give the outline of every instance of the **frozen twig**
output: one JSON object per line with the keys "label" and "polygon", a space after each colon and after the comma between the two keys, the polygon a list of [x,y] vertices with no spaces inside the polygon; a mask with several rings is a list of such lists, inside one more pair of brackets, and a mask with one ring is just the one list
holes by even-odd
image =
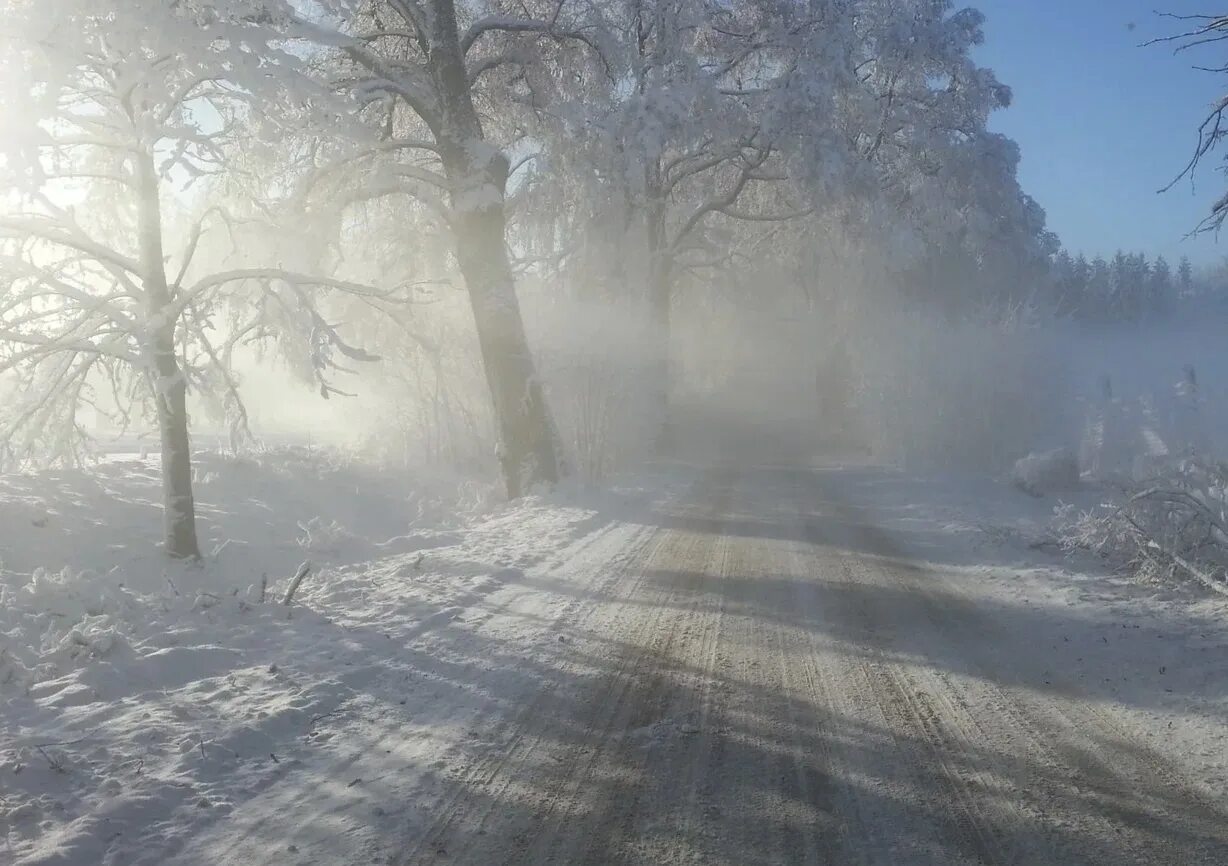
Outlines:
{"label": "frozen twig", "polygon": [[47,761],[50,767],[56,772],[61,773],[66,772],[64,765],[46,752],[43,746],[39,745],[34,747]]}
{"label": "frozen twig", "polygon": [[304,561],[299,567],[282,601],[283,605],[288,606],[292,601],[294,595],[302,581],[311,572],[311,565],[309,561]]}
{"label": "frozen twig", "polygon": [[308,730],[313,730],[317,723],[322,720],[336,715],[341,712],[341,708],[339,707],[328,712],[314,715],[309,722]]}

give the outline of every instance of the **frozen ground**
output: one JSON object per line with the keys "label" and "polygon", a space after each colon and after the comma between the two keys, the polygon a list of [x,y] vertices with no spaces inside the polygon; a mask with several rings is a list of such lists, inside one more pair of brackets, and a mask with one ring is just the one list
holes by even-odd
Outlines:
{"label": "frozen ground", "polygon": [[[312,451],[292,450],[241,461],[211,456],[202,461],[200,492],[211,559],[203,569],[170,569],[150,548],[158,530],[153,469],[140,461],[114,462],[98,472],[0,480],[0,860],[26,864],[253,864],[574,862],[857,863],[1064,862],[1224,863],[1228,837],[1215,802],[1226,794],[1227,603],[1187,587],[1148,585],[1059,557],[1038,543],[1052,505],[989,481],[916,478],[871,467],[658,468],[601,496],[568,493],[496,507],[478,490],[390,479]],[[260,574],[269,574],[273,599],[302,559],[316,565],[291,609],[258,601]]]}
{"label": "frozen ground", "polygon": [[[482,490],[447,482],[405,484],[315,450],[291,449],[250,459],[200,455],[197,486],[204,548],[213,552],[203,568],[170,564],[154,550],[159,531],[155,464],[133,458],[114,461],[93,472],[60,472],[0,479],[0,833],[0,861],[83,864],[160,862],[196,829],[214,824],[262,790],[308,780],[303,763],[346,747],[327,745],[338,722],[381,713],[388,724],[448,729],[456,703],[406,699],[452,677],[447,652],[435,658],[423,648],[434,630],[481,619],[480,601],[597,527],[597,511],[556,500],[496,508]],[[276,604],[300,561],[315,566],[290,610]],[[598,500],[607,511],[631,493],[611,493]],[[269,576],[266,604],[258,603],[262,574]]]}
{"label": "frozen ground", "polygon": [[1095,487],[1033,499],[1003,483],[983,478],[936,477],[920,478],[884,470],[847,467],[836,471],[843,500],[856,504],[866,521],[885,529],[911,562],[926,565],[965,586],[973,585],[1017,611],[1029,611],[1013,632],[1004,632],[999,639],[1004,652],[1016,651],[1039,672],[1114,710],[1132,734],[1187,766],[1190,780],[1221,801],[1228,791],[1228,600],[1193,582],[1153,582],[1114,572],[1092,554],[1060,554],[1050,530],[1054,506],[1063,501],[1086,511],[1110,498]]}

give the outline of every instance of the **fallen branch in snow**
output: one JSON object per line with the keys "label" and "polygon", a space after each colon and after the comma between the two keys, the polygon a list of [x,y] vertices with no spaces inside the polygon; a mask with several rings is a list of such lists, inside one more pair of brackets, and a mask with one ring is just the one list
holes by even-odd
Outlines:
{"label": "fallen branch in snow", "polygon": [[88,739],[93,734],[92,729],[91,732],[73,740],[65,741],[46,742],[34,744],[34,748],[44,748],[62,746],[76,745],[81,743]]}
{"label": "fallen branch in snow", "polygon": [[1165,468],[1145,488],[1129,494],[1118,504],[1107,503],[1098,510],[1077,514],[1068,508],[1057,510],[1056,535],[1065,550],[1086,549],[1135,571],[1172,579],[1179,571],[1218,593],[1228,595],[1228,487],[1228,465],[1188,458]]}
{"label": "fallen branch in snow", "polygon": [[341,712],[341,708],[339,707],[326,713],[314,715],[309,722],[308,730],[313,730],[316,723],[324,719],[338,714]]}
{"label": "fallen branch in snow", "polygon": [[291,583],[282,601],[282,605],[289,606],[296,591],[303,580],[311,570],[311,565],[309,561],[304,561],[300,566]]}
{"label": "fallen branch in snow", "polygon": [[55,772],[62,773],[67,772],[63,764],[52,757],[44,750],[43,746],[35,746],[36,750],[46,759],[49,765]]}
{"label": "fallen branch in snow", "polygon": [[90,738],[92,731],[74,740],[48,742],[31,744],[34,749],[40,753],[54,771],[60,773],[66,773],[67,769],[61,760],[56,759],[46,751],[47,748],[76,745]]}
{"label": "fallen branch in snow", "polygon": [[1181,569],[1206,587],[1222,595],[1228,595],[1228,586],[1222,581],[1218,581],[1175,551],[1148,535],[1146,531],[1127,514],[1123,512],[1123,517],[1135,528],[1143,542],[1141,548],[1144,554],[1157,566],[1162,567],[1166,558],[1173,565]]}

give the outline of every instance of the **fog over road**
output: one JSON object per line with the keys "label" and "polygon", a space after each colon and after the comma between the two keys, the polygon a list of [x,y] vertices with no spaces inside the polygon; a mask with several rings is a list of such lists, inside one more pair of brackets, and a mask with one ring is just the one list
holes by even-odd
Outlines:
{"label": "fog over road", "polygon": [[975,580],[916,565],[843,494],[840,472],[771,467],[710,469],[690,491],[654,516],[588,585],[541,587],[575,594],[558,625],[556,674],[514,706],[493,706],[474,723],[475,736],[500,748],[452,746],[448,773],[434,807],[414,817],[399,863],[538,863],[917,864],[1012,863],[1196,864],[1228,862],[1228,814],[1199,794],[1177,768],[1139,741],[1112,702],[1086,697],[1072,673],[1056,670],[1037,680],[1026,614],[980,592]]}

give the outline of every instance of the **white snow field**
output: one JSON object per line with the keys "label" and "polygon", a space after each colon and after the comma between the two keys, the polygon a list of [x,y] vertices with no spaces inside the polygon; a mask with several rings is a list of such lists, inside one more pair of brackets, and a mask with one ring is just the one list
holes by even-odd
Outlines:
{"label": "white snow field", "polygon": [[[195,832],[210,825],[231,826],[256,795],[302,787],[324,808],[378,791],[393,755],[369,741],[383,725],[408,735],[400,747],[418,754],[464,722],[470,701],[450,688],[467,670],[468,688],[483,689],[482,659],[469,644],[437,652],[431,632],[448,631],[451,639],[489,616],[483,601],[598,528],[594,508],[528,500],[511,507],[492,507],[482,491],[440,481],[433,497],[377,473],[308,449],[289,449],[249,459],[199,454],[198,484],[203,544],[213,553],[202,568],[171,563],[156,549],[160,516],[156,461],[118,460],[94,470],[3,477],[0,487],[0,862],[77,864],[161,862]],[[347,789],[355,753],[366,753],[385,768]],[[314,565],[289,609],[280,603],[290,576],[304,559]],[[334,734],[355,724],[366,731],[348,744]],[[258,603],[262,574],[268,574],[267,603]],[[337,829],[328,821],[317,825],[323,837]],[[335,844],[356,841],[346,833]]]}
{"label": "white snow field", "polygon": [[[1228,601],[1191,586],[1146,584],[1057,556],[1042,542],[1053,499],[1032,499],[999,482],[916,477],[867,466],[659,466],[602,494],[566,491],[505,506],[453,482],[394,479],[315,450],[287,449],[251,458],[199,456],[205,565],[170,565],[153,547],[159,534],[155,467],[137,460],[115,461],[96,470],[3,478],[0,497],[0,862],[32,866],[395,863],[1228,863],[1228,824],[1219,803],[1228,791]],[[291,605],[279,604],[289,578],[304,559],[314,565]]]}

